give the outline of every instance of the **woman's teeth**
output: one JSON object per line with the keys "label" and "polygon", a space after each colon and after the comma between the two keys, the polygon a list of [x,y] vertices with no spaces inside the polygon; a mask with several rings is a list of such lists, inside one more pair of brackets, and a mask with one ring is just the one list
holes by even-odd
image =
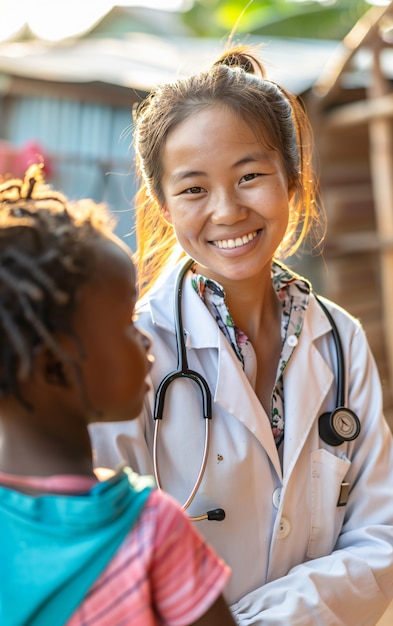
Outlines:
{"label": "woman's teeth", "polygon": [[231,249],[243,246],[254,239],[257,235],[257,231],[253,231],[253,232],[243,236],[235,239],[218,240],[213,242],[217,247],[225,249]]}

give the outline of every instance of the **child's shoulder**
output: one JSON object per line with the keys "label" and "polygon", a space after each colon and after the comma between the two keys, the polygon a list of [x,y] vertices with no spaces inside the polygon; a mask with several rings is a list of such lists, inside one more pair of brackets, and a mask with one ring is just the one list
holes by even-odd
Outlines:
{"label": "child's shoulder", "polygon": [[167,493],[157,488],[153,488],[146,502],[146,507],[150,507],[155,510],[157,514],[162,515],[168,515],[172,518],[187,518],[184,512],[181,508],[179,503],[171,496]]}

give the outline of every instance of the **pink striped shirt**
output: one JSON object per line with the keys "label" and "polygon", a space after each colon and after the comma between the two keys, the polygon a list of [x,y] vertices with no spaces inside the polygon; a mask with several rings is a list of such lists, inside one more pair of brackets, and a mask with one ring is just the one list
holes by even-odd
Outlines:
{"label": "pink striped shirt", "polygon": [[163,492],[153,490],[139,519],[109,564],[89,591],[84,601],[65,626],[154,626],[159,625],[184,626],[193,622],[203,615],[222,591],[230,575],[230,570],[208,545],[172,498]]}

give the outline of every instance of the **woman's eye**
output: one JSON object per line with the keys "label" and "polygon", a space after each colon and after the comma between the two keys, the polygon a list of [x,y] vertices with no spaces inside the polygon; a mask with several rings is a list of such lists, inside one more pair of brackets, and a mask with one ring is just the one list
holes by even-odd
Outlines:
{"label": "woman's eye", "polygon": [[202,192],[203,190],[203,188],[202,187],[194,186],[195,187],[191,187],[185,190],[185,193],[190,194],[197,194]]}
{"label": "woman's eye", "polygon": [[241,179],[240,182],[246,182],[252,180],[260,175],[256,173],[245,174]]}

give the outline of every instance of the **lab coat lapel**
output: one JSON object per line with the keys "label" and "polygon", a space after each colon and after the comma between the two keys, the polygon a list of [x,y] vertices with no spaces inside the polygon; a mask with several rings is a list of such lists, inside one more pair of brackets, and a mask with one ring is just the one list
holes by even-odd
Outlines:
{"label": "lab coat lapel", "polygon": [[258,399],[243,370],[241,364],[234,354],[225,337],[220,332],[219,343],[219,363],[217,384],[215,392],[215,402],[237,418],[258,440],[264,448],[281,480],[282,474],[279,457],[275,443],[269,418]]}
{"label": "lab coat lapel", "polygon": [[[317,339],[330,331],[330,325],[315,299],[311,296],[300,338],[299,344],[284,373],[285,423],[285,435],[283,465],[284,476],[288,477],[297,461],[305,442],[310,440],[308,436],[313,425],[322,413],[326,398],[334,385],[334,372],[318,349],[316,343]],[[334,410],[333,404],[329,409]]]}

